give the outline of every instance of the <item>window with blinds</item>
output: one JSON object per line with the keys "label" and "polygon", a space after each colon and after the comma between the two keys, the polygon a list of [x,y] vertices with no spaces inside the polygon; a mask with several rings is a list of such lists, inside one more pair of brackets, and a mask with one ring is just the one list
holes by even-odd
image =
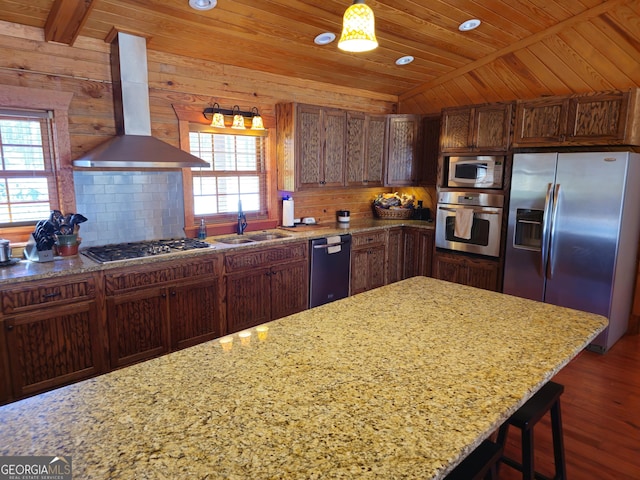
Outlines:
{"label": "window with blinds", "polygon": [[190,152],[211,164],[209,168],[192,168],[194,204],[194,215],[212,221],[225,221],[238,215],[239,200],[247,217],[265,218],[267,214],[266,199],[265,140],[263,136],[219,134],[204,129],[198,130],[199,126],[193,125],[190,134]]}
{"label": "window with blinds", "polygon": [[51,113],[42,111],[20,111],[0,110],[0,226],[12,226],[27,225],[41,219],[48,218],[51,210],[57,208],[58,203],[55,172],[53,164]]}

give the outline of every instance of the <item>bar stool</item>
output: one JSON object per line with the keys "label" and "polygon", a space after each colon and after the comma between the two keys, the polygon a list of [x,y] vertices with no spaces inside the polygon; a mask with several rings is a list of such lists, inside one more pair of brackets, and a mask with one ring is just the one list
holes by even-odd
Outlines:
{"label": "bar stool", "polygon": [[522,472],[524,480],[531,480],[535,479],[548,480],[548,478],[534,471],[534,441],[533,428],[546,413],[550,411],[552,430],[555,470],[554,480],[566,480],[566,474],[560,405],[560,397],[565,389],[563,385],[549,381],[530,399],[500,427],[498,436],[497,443],[504,448],[508,431],[510,425],[521,429],[522,447],[522,464],[502,455],[502,462]]}
{"label": "bar stool", "polygon": [[497,464],[502,456],[502,445],[486,440],[472,452],[453,470],[445,477],[445,480],[497,480]]}

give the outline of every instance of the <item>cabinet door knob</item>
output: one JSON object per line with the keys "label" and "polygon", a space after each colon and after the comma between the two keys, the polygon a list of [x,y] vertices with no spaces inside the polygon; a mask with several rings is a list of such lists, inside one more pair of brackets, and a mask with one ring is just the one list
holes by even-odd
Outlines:
{"label": "cabinet door knob", "polygon": [[10,331],[14,329],[14,326],[11,324],[7,324],[6,327],[7,330]]}

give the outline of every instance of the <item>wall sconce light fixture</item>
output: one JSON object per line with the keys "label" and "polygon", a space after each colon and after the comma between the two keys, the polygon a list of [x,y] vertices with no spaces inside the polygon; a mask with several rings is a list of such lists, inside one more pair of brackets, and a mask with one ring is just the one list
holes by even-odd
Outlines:
{"label": "wall sconce light fixture", "polygon": [[253,107],[250,111],[241,111],[239,106],[235,105],[232,109],[222,109],[217,102],[211,106],[204,109],[203,115],[206,119],[211,121],[210,126],[215,128],[219,128],[223,129],[227,127],[225,123],[225,116],[232,116],[233,118],[230,128],[238,130],[246,130],[245,119],[251,119],[251,130],[265,130],[262,117],[260,115],[257,107]]}

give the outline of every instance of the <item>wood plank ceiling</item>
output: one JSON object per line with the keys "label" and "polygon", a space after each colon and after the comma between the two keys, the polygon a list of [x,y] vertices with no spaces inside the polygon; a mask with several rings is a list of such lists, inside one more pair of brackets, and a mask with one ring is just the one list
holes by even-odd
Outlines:
{"label": "wood plank ceiling", "polygon": [[[78,34],[104,40],[114,27],[147,36],[149,49],[335,85],[357,88],[397,97],[400,111],[427,113],[439,111],[441,107],[569,93],[640,87],[640,1],[629,0],[366,0],[376,15],[376,32],[380,46],[372,52],[356,54],[339,51],[337,41],[325,46],[314,45],[313,38],[322,32],[333,32],[339,37],[343,11],[352,3],[348,0],[219,0],[216,8],[203,12],[193,10],[185,0],[0,0],[0,20],[44,28],[46,39],[72,45]],[[483,21],[478,29],[465,33],[458,31],[458,24],[473,17]],[[405,55],[415,56],[415,62],[397,67],[394,60]]]}

